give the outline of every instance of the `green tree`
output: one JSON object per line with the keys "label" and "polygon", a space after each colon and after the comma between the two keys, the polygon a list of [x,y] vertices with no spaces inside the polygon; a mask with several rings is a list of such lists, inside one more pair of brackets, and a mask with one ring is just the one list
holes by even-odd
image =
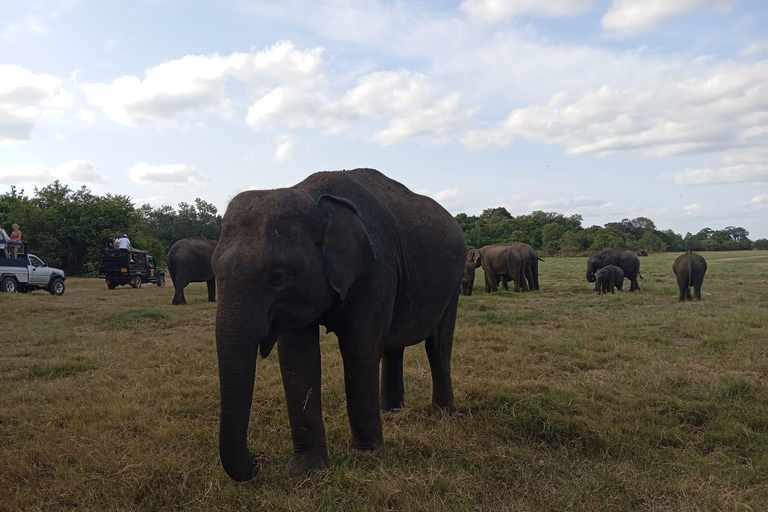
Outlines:
{"label": "green tree", "polygon": [[542,249],[551,254],[557,253],[560,248],[559,241],[565,232],[565,228],[561,224],[555,223],[550,223],[545,225],[541,229]]}
{"label": "green tree", "polygon": [[759,239],[758,239],[753,242],[753,248],[757,250],[768,250],[768,239],[763,238]]}
{"label": "green tree", "polygon": [[647,229],[639,241],[639,248],[644,249],[651,253],[664,252],[667,248],[667,244],[657,235],[650,229]]}

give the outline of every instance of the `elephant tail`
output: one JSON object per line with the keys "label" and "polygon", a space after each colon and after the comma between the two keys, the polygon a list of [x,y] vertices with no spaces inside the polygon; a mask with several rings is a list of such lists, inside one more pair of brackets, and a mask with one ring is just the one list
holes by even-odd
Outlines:
{"label": "elephant tail", "polygon": [[689,273],[688,287],[692,287],[693,285],[693,267],[692,263],[689,258],[688,265],[688,275]]}
{"label": "elephant tail", "polygon": [[644,279],[644,278],[638,269],[638,275],[640,279]]}
{"label": "elephant tail", "polygon": [[537,255],[537,260],[543,262],[545,262],[545,260],[538,256]]}

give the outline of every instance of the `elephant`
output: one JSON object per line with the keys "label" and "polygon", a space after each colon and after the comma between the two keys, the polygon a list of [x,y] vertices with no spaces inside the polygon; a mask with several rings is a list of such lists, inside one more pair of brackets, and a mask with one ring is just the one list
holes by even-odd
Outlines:
{"label": "elephant", "polygon": [[623,287],[624,273],[622,269],[614,265],[608,265],[598,270],[595,274],[595,290],[599,293],[615,293],[614,288],[618,288],[621,292]]}
{"label": "elephant", "polygon": [[673,272],[675,273],[679,290],[679,301],[692,300],[690,289],[693,286],[696,300],[701,300],[701,288],[707,268],[707,264],[704,257],[689,250],[685,253],[676,258],[673,264]]}
{"label": "elephant", "polygon": [[526,243],[520,242],[511,242],[504,244],[515,248],[524,260],[524,272],[529,290],[539,290],[538,263],[540,261],[544,262],[544,260],[538,256],[533,247]]}
{"label": "elephant", "polygon": [[513,282],[515,291],[528,291],[528,287],[524,277],[524,261],[517,250],[506,244],[496,244],[468,251],[462,281],[462,294],[471,295],[474,282],[475,268],[482,266],[485,274],[485,289],[486,293],[498,291],[498,284],[500,280],[505,290],[508,290],[508,280]]}
{"label": "elephant", "polygon": [[622,269],[624,273],[624,277],[631,281],[630,292],[640,289],[637,280],[638,277],[642,278],[640,271],[640,261],[637,255],[633,251],[626,249],[621,249],[607,248],[602,250],[594,252],[588,257],[586,277],[588,282],[592,283],[596,280],[595,275],[596,271],[608,265],[614,265]]}
{"label": "elephant", "polygon": [[212,259],[219,295],[215,329],[219,370],[220,398],[219,454],[224,470],[235,481],[251,480],[260,467],[247,448],[247,434],[253,395],[257,352],[267,358],[276,343],[293,444],[289,475],[304,475],[329,464],[321,401],[320,325],[337,335],[344,368],[346,398],[352,449],[375,450],[383,445],[381,411],[404,407],[403,350],[424,340],[432,377],[432,405],[449,413],[455,410],[450,364],[461,277],[467,250],[462,230],[454,218],[432,198],[417,194],[372,168],[317,173],[289,188],[243,191],[231,200],[223,218],[221,237]]}
{"label": "elephant", "polygon": [[184,294],[184,289],[190,282],[206,282],[207,284],[209,302],[216,302],[216,283],[211,261],[217,242],[203,237],[194,237],[178,240],[171,248],[167,257],[169,272],[174,285],[175,293],[171,305],[187,305]]}

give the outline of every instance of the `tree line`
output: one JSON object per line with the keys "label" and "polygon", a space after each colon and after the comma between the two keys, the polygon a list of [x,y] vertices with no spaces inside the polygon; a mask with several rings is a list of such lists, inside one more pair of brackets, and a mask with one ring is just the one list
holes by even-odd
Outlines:
{"label": "tree line", "polygon": [[40,257],[49,265],[61,268],[69,274],[81,275],[94,274],[98,271],[101,253],[111,235],[128,234],[134,248],[149,251],[163,267],[169,248],[179,239],[196,236],[217,240],[220,236],[221,216],[214,205],[198,198],[191,204],[183,202],[176,208],[165,206],[156,208],[146,205],[136,208],[129,196],[108,194],[101,196],[94,194],[84,186],[76,190],[56,181],[28,195],[14,187],[0,196],[0,225],[8,231],[12,222],[19,225],[30,251]]}
{"label": "tree line", "polygon": [[537,250],[552,255],[576,255],[610,247],[623,247],[638,251],[643,249],[649,253],[671,251],[676,252],[688,250],[703,251],[722,251],[760,249],[768,249],[768,239],[752,241],[748,238],[749,232],[743,227],[729,226],[719,230],[704,228],[695,234],[687,233],[683,236],[670,229],[660,231],[651,219],[643,217],[607,223],[603,226],[596,225],[584,228],[582,215],[565,215],[555,212],[535,211],[527,215],[513,216],[503,207],[485,209],[479,216],[471,216],[464,213],[457,214],[456,219],[464,232],[468,247],[476,248],[497,243],[516,241],[528,243]]}
{"label": "tree line", "polygon": [[[19,224],[30,250],[49,264],[77,276],[97,273],[101,252],[111,235],[127,233],[135,247],[152,253],[163,267],[169,248],[179,239],[196,236],[217,240],[220,235],[222,217],[214,205],[198,198],[192,203],[181,202],[176,208],[169,206],[154,207],[147,205],[135,207],[129,196],[109,194],[101,196],[94,194],[85,186],[75,189],[56,181],[28,194],[14,187],[0,196],[0,225],[9,232],[12,223]],[[584,228],[580,214],[567,216],[556,212],[535,211],[527,215],[513,216],[504,207],[485,209],[478,217],[461,213],[455,216],[465,235],[468,246],[472,248],[510,241],[523,241],[546,254],[575,255],[607,247],[623,247],[651,252],[694,250],[729,250],[768,249],[768,239],[750,241],[747,229],[731,226],[718,230],[705,228],[695,234],[680,235],[670,230],[658,230],[652,220],[643,217]]]}

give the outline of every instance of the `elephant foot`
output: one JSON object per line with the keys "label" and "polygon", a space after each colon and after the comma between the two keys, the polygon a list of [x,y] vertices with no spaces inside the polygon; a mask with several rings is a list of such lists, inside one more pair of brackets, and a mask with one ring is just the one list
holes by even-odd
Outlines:
{"label": "elephant foot", "polygon": [[395,411],[399,410],[404,409],[404,401],[400,400],[382,400],[380,404],[381,411]]}
{"label": "elephant foot", "polygon": [[172,304],[173,305],[180,306],[178,305],[185,306],[188,304],[184,301],[184,302],[173,301]]}
{"label": "elephant foot", "polygon": [[289,473],[291,477],[307,476],[315,471],[328,467],[329,463],[327,454],[305,454],[301,455],[294,455],[290,462]]}
{"label": "elephant foot", "polygon": [[383,436],[368,440],[359,439],[353,437],[350,443],[350,448],[361,451],[374,451],[378,450],[382,447],[383,443]]}
{"label": "elephant foot", "polygon": [[440,413],[448,415],[452,415],[456,413],[457,409],[454,403],[443,404],[433,403],[433,410]]}

